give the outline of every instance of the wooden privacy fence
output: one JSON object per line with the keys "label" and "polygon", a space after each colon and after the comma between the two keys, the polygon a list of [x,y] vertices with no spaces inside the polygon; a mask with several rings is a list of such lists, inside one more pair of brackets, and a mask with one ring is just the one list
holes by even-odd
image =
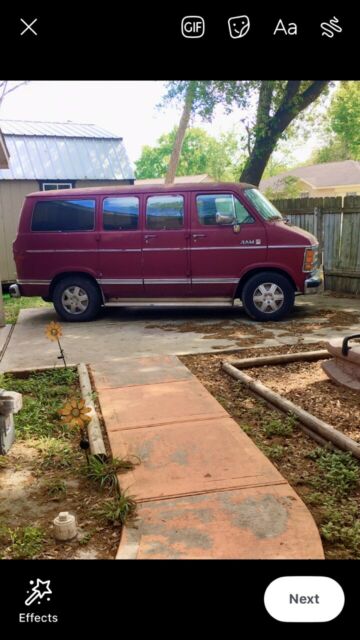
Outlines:
{"label": "wooden privacy fence", "polygon": [[307,198],[272,200],[274,204],[284,217],[288,218],[291,224],[308,231],[318,238],[323,260],[325,279],[325,288],[329,290],[360,295],[360,196],[347,196],[345,197]]}

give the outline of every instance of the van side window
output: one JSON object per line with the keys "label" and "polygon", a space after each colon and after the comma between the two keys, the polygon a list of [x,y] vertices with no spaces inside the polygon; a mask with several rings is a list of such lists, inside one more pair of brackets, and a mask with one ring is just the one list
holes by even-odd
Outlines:
{"label": "van side window", "polygon": [[103,229],[108,231],[129,230],[136,230],[138,226],[139,212],[139,199],[136,197],[109,197],[104,199],[103,204]]}
{"label": "van side window", "polygon": [[231,217],[232,216],[234,220],[234,223],[241,224],[255,223],[253,218],[239,200],[231,194],[217,194],[204,194],[197,196],[196,201],[197,205],[198,217],[200,224],[205,225],[217,225],[216,218],[217,213]]}
{"label": "van side window", "polygon": [[38,201],[35,205],[33,212],[31,231],[46,231],[50,232],[69,231],[88,231],[94,229],[95,209],[95,200],[84,200],[67,199],[63,200],[54,200]]}
{"label": "van side window", "polygon": [[146,228],[153,230],[173,230],[182,228],[184,225],[184,200],[183,196],[177,195],[166,195],[162,196],[152,196],[147,198],[146,217]]}

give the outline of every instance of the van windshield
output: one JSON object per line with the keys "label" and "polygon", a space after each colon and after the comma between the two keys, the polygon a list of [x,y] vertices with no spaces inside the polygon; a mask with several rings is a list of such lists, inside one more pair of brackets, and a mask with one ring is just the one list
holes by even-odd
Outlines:
{"label": "van windshield", "polygon": [[254,188],[244,189],[244,194],[257,211],[264,219],[269,220],[283,220],[282,215],[260,191]]}

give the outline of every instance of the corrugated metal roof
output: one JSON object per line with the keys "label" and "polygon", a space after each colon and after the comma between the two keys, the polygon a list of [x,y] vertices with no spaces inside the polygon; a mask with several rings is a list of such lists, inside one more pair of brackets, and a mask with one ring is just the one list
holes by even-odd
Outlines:
{"label": "corrugated metal roof", "polygon": [[32,136],[5,136],[7,146],[10,156],[9,169],[0,170],[0,179],[7,180],[15,179],[62,180],[110,180],[133,179],[134,175],[124,146],[121,140],[78,138],[68,138]]}
{"label": "corrugated metal roof", "polygon": [[42,136],[72,137],[91,138],[102,138],[121,139],[121,137],[93,124],[89,124],[69,122],[50,122],[32,121],[10,120],[0,120],[0,127],[4,135]]}

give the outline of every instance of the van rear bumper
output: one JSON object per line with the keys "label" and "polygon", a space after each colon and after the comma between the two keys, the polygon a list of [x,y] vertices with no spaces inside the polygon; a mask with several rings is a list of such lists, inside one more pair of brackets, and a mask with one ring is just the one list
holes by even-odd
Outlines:
{"label": "van rear bumper", "polygon": [[305,280],[304,285],[304,294],[315,294],[323,291],[324,288],[323,281],[324,283],[323,268],[321,267],[316,270],[316,271],[311,273],[310,277]]}

